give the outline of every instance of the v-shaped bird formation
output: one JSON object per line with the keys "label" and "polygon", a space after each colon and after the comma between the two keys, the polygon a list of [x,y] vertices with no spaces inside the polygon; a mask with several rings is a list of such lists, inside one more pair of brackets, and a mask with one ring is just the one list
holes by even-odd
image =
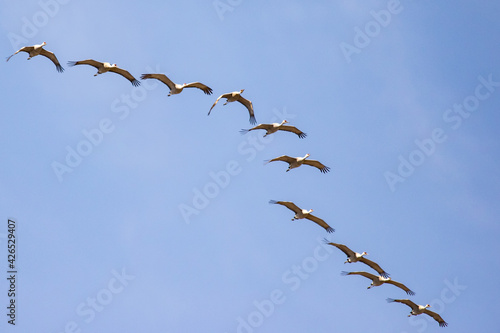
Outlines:
{"label": "v-shaped bird formation", "polygon": [[[386,271],[377,263],[366,258],[367,252],[355,252],[345,245],[331,242],[325,239],[326,243],[342,251],[347,257],[346,263],[362,263],[375,271],[377,275],[365,271],[341,272],[343,276],[356,275],[362,276],[372,281],[368,289],[386,284],[390,284],[402,290],[408,295],[412,296],[416,294],[404,284],[391,279]],[[179,94],[186,88],[196,88],[208,95],[212,95],[212,88],[200,82],[195,82],[180,84],[174,83],[167,75],[160,73],[141,74],[141,80],[152,79],[159,80],[169,88],[168,96]],[[117,73],[129,81],[134,86],[139,86],[140,82],[126,70],[108,62],[101,62],[91,59],[76,61],[69,61],[68,66],[89,65],[97,69],[95,76],[109,72]],[[268,203],[282,205],[295,213],[291,221],[306,219],[315,223],[331,234],[335,231],[329,224],[322,219],[311,214],[313,209],[308,210],[299,208],[295,203],[288,201],[282,201],[270,200]],[[292,157],[284,155],[266,161],[266,163],[277,161],[287,162],[289,166],[286,172],[304,165],[315,167],[322,173],[328,173],[331,169],[319,161],[307,159],[311,155],[307,154],[303,157]],[[305,133],[293,126],[287,125],[288,121],[284,119],[281,123],[261,124],[249,129],[240,130],[242,134],[261,129],[266,131],[265,136],[281,131],[293,133],[302,139],[306,137]],[[252,102],[242,96],[244,89],[223,94],[218,97],[209,110],[208,116],[222,97],[226,99],[225,105],[232,102],[239,102],[246,108],[250,116],[249,120],[251,124],[256,124],[256,119]],[[42,44],[23,47],[7,58],[7,62],[19,52],[25,52],[29,54],[28,60],[36,56],[41,55],[52,61],[58,72],[62,73],[64,69],[60,64],[56,56],[43,48],[48,43],[44,42]],[[436,320],[441,328],[449,325],[436,313],[427,309],[430,305],[421,306],[408,299],[397,299],[387,298],[387,302],[395,302],[405,304],[411,308],[410,316],[425,314]]]}

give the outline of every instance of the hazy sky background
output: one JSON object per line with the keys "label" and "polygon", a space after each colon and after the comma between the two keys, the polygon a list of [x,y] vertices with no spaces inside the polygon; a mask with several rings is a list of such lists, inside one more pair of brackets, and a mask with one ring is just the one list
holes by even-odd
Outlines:
{"label": "hazy sky background", "polygon": [[[498,139],[500,90],[499,50],[500,4],[493,1],[380,1],[376,0],[314,1],[82,1],[66,0],[16,1],[0,0],[1,52],[6,58],[22,46],[47,42],[46,49],[55,53],[66,71],[60,75],[48,59],[38,56],[26,62],[27,54],[22,52],[1,65],[0,188],[1,328],[2,332],[242,332],[499,332],[500,324],[494,315],[498,300],[500,191],[500,143]],[[426,315],[408,319],[409,308],[401,304],[387,304],[385,298],[408,298],[403,291],[389,284],[367,290],[370,280],[357,276],[340,276],[341,271],[372,271],[362,263],[344,264],[345,254],[322,243],[323,237],[365,252],[395,278],[417,293],[411,299],[419,304],[430,303],[450,325],[444,329]],[[87,59],[116,63],[138,79],[142,73],[163,72],[176,82],[202,81],[215,91],[210,97],[193,88],[167,98],[168,87],[148,79],[137,89],[119,75],[109,73],[94,77],[95,69],[89,66],[68,67],[66,62]],[[238,103],[216,106],[208,118],[207,113],[218,95],[242,89],[253,103],[258,123],[289,121],[309,135],[304,139],[283,131],[263,139],[264,130],[241,135],[238,130],[251,127],[246,109]],[[16,328],[7,323],[7,218],[17,221],[17,267]],[[328,175],[306,166],[287,172],[285,162],[263,165],[263,161],[280,155],[302,156],[308,154],[332,168]],[[310,221],[290,221],[294,214],[284,207],[267,204],[270,199],[292,201],[323,219],[337,230],[331,235]],[[67,166],[59,178],[53,165]],[[67,157],[79,149],[87,156]],[[94,144],[86,137],[93,132]]]}

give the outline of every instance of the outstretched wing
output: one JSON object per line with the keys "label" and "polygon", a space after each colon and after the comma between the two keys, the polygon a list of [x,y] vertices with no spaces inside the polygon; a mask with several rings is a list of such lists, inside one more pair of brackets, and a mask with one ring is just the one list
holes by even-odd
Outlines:
{"label": "outstretched wing", "polygon": [[270,200],[269,203],[272,204],[277,204],[282,205],[286,207],[296,213],[296,214],[302,211],[302,209],[301,209],[292,202],[280,201]]}
{"label": "outstretched wing", "polygon": [[315,160],[310,160],[306,159],[301,163],[305,164],[318,168],[322,173],[326,173],[330,171],[330,168]]}
{"label": "outstretched wing", "polygon": [[184,88],[197,88],[202,90],[205,94],[210,95],[212,94],[212,89],[204,84],[199,82],[193,82],[184,85]]}
{"label": "outstretched wing", "polygon": [[13,54],[6,58],[6,61],[9,61],[11,57],[20,52],[27,52],[27,53],[31,52],[34,48],[33,46],[27,46],[23,47],[17,51]]}
{"label": "outstretched wing", "polygon": [[260,124],[250,129],[244,129],[240,130],[240,133],[243,134],[248,133],[249,131],[261,129],[267,130],[273,127],[273,125],[271,124]]}
{"label": "outstretched wing", "polygon": [[370,273],[362,271],[350,272],[343,271],[342,270],[341,275],[360,275],[372,280],[373,281],[379,280],[378,279],[378,277]]}
{"label": "outstretched wing", "polygon": [[325,221],[311,214],[308,214],[304,217],[316,223],[322,227],[329,233],[331,233],[335,231],[335,230],[328,225]]}
{"label": "outstretched wing", "polygon": [[440,327],[445,327],[449,325],[444,321],[440,315],[434,312],[427,309],[426,308],[423,312],[428,315],[435,319],[438,322]]}
{"label": "outstretched wing", "polygon": [[307,134],[301,131],[295,127],[294,126],[282,125],[284,126],[280,126],[279,129],[280,130],[291,132],[296,134],[300,137],[298,138],[304,138],[308,135]]}
{"label": "outstretched wing", "polygon": [[242,104],[247,108],[250,115],[250,119],[249,120],[251,124],[256,124],[256,119],[255,119],[253,107],[252,102],[239,95],[238,101]]}
{"label": "outstretched wing", "polygon": [[284,155],[268,160],[265,161],[265,164],[276,161],[283,161],[289,163],[289,164],[295,161],[296,161],[296,159],[288,156],[287,155]]}
{"label": "outstretched wing", "polygon": [[215,106],[221,98],[228,98],[233,95],[230,93],[225,93],[227,94],[223,94],[217,98],[215,102],[210,109],[208,115],[210,115],[211,111]]}
{"label": "outstretched wing", "polygon": [[96,61],[92,59],[86,59],[88,60],[76,61],[69,61],[68,64],[69,66],[84,65],[89,65],[94,67],[98,69],[103,66],[103,63]]}
{"label": "outstretched wing", "polygon": [[398,287],[403,290],[409,295],[415,295],[415,293],[403,284],[399,282],[392,280],[384,281],[384,283],[386,283],[391,284]]}
{"label": "outstretched wing", "polygon": [[418,305],[411,301],[412,300],[406,299],[397,299],[387,298],[386,301],[389,302],[396,302],[404,304],[410,307],[412,310],[417,311],[418,309]]}
{"label": "outstretched wing", "polygon": [[142,74],[140,78],[143,80],[146,79],[156,79],[162,82],[169,87],[170,90],[174,89],[175,85],[165,74]]}
{"label": "outstretched wing", "polygon": [[54,53],[51,52],[44,49],[42,49],[40,55],[44,56],[51,60],[54,64],[56,66],[56,70],[61,73],[65,70],[64,69],[60,64],[57,58]]}
{"label": "outstretched wing", "polygon": [[351,257],[355,256],[355,252],[353,251],[345,245],[331,242],[327,242],[329,241],[325,239],[325,242],[328,244],[336,247],[343,252],[349,257]]}
{"label": "outstretched wing", "polygon": [[134,86],[138,86],[140,85],[140,81],[137,80],[127,71],[118,67],[114,67],[109,70],[110,71],[116,73],[124,77],[129,80],[132,84]]}
{"label": "outstretched wing", "polygon": [[389,277],[389,274],[384,271],[378,264],[364,257],[362,257],[357,260],[361,262],[362,262],[374,269],[374,270],[378,272],[379,275],[385,277],[385,278]]}

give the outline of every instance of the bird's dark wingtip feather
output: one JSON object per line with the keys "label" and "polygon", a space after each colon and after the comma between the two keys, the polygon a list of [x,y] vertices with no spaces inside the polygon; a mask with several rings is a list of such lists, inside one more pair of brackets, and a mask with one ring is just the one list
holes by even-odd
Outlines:
{"label": "bird's dark wingtip feather", "polygon": [[389,278],[390,276],[391,275],[385,272],[382,272],[380,275],[385,278]]}
{"label": "bird's dark wingtip feather", "polygon": [[327,173],[331,170],[330,169],[329,167],[325,167],[319,170],[323,173]]}
{"label": "bird's dark wingtip feather", "polygon": [[346,271],[342,271],[341,274],[341,276],[346,276],[350,273]]}
{"label": "bird's dark wingtip feather", "polygon": [[304,138],[308,135],[306,133],[302,133],[298,135],[299,137],[300,138]]}
{"label": "bird's dark wingtip feather", "polygon": [[68,66],[72,66],[71,67],[76,65],[77,61],[69,61],[67,62]]}
{"label": "bird's dark wingtip feather", "polygon": [[414,292],[410,290],[406,292],[408,293],[407,294],[412,296],[415,295],[415,292]]}
{"label": "bird's dark wingtip feather", "polygon": [[140,79],[143,80],[147,79],[147,77],[145,77],[149,74],[141,74]]}
{"label": "bird's dark wingtip feather", "polygon": [[448,325],[448,323],[444,322],[439,323],[439,326],[442,327],[447,327]]}
{"label": "bird's dark wingtip feather", "polygon": [[257,122],[255,117],[254,116],[250,116],[250,119],[249,120],[252,125],[256,125]]}
{"label": "bird's dark wingtip feather", "polygon": [[243,135],[249,132],[251,130],[247,129],[242,129],[241,128],[240,133]]}
{"label": "bird's dark wingtip feather", "polygon": [[131,81],[132,85],[136,87],[140,86],[141,85],[140,81],[139,81],[135,79]]}
{"label": "bird's dark wingtip feather", "polygon": [[326,238],[323,239],[323,240],[325,244],[329,244],[331,242]]}
{"label": "bird's dark wingtip feather", "polygon": [[275,200],[271,200],[270,199],[269,204],[277,204],[277,201]]}
{"label": "bird's dark wingtip feather", "polygon": [[386,300],[388,303],[395,302],[395,299],[389,298],[386,299]]}
{"label": "bird's dark wingtip feather", "polygon": [[330,227],[325,230],[329,233],[332,233],[336,230],[334,229]]}
{"label": "bird's dark wingtip feather", "polygon": [[60,65],[56,65],[56,70],[61,73],[64,72],[64,68]]}
{"label": "bird's dark wingtip feather", "polygon": [[210,95],[214,92],[213,91],[211,88],[207,88],[204,92],[206,93],[204,94]]}

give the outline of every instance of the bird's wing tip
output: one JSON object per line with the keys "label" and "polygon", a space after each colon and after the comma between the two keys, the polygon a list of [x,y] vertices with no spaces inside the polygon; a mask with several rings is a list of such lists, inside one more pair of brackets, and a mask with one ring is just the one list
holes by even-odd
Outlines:
{"label": "bird's wing tip", "polygon": [[141,82],[135,79],[131,81],[132,85],[136,87],[140,86],[141,84]]}
{"label": "bird's wing tip", "polygon": [[346,276],[350,273],[346,271],[342,271],[341,274],[341,276]]}
{"label": "bird's wing tip", "polygon": [[386,299],[386,300],[388,303],[395,302],[395,299],[389,298]]}
{"label": "bird's wing tip", "polygon": [[69,61],[67,62],[68,66],[75,66],[77,62],[78,61]]}
{"label": "bird's wing tip", "polygon": [[276,204],[279,202],[275,200],[271,200],[270,199],[269,204]]}

